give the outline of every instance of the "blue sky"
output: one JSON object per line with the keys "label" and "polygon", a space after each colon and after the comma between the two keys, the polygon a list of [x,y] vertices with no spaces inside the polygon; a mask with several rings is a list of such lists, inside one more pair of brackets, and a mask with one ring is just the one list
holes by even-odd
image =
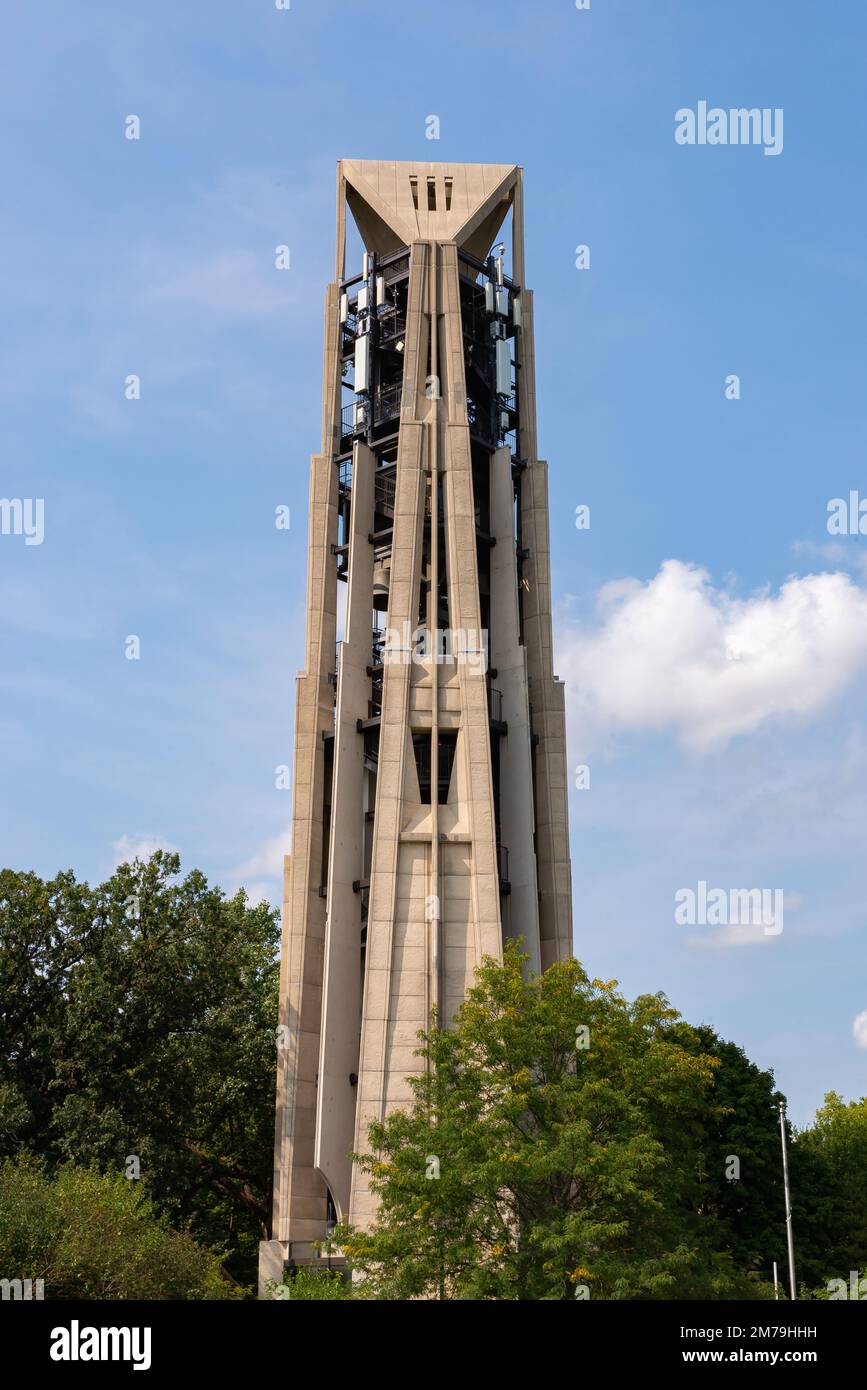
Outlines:
{"label": "blue sky", "polygon": [[[320,0],[212,0],[206,5],[6,0],[1,91],[6,216],[0,233],[2,496],[45,499],[45,542],[1,535],[0,854],[8,866],[98,879],[133,848],[166,843],[223,885],[277,898],[290,795],[275,788],[275,766],[291,762],[293,678],[303,659],[308,456],[319,447],[323,291],[334,267],[334,162],[341,157],[517,162],[526,168],[527,278],[536,295],[540,450],[549,461],[559,674],[567,680],[571,766],[589,763],[592,787],[571,796],[576,951],[593,974],[619,978],[628,994],[663,989],[690,1020],[710,1022],[775,1073],[802,1124],[829,1089],[864,1095],[867,1052],[852,1031],[867,1002],[864,842],[867,822],[867,537],[829,537],[827,500],[867,487],[864,326],[867,316],[864,183],[866,11],[852,2],[824,8],[799,0],[593,0],[587,13],[568,0],[504,0],[497,6]],[[785,889],[785,930],[777,937],[674,924],[674,892],[698,884]],[[784,109],[784,150],[677,145],[674,113],[703,99],[712,106]],[[276,245],[291,246],[291,270],[274,269]],[[141,637],[141,660],[124,659],[126,635]],[[141,400],[124,399],[127,375],[141,376]],[[124,138],[127,115],[141,117],[141,140]],[[274,528],[277,505],[291,507],[291,530]],[[577,244],[591,246],[590,270],[575,269]],[[591,506],[590,530],[574,528],[577,505]],[[727,374],[741,377],[741,399],[725,399]],[[424,138],[428,115],[440,116],[440,141]]]}

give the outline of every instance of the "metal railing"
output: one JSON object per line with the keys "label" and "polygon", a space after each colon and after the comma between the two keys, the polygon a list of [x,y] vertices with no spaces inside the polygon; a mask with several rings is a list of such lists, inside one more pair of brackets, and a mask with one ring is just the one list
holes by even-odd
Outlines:
{"label": "metal railing", "polygon": [[362,398],[357,398],[341,409],[341,438],[345,439],[366,433],[368,422],[368,413],[372,407],[374,425],[396,418],[400,415],[402,396],[402,381],[397,381],[381,389],[374,395],[370,404]]}
{"label": "metal railing", "polygon": [[351,355],[353,351],[358,328],[358,320],[357,315],[354,311],[350,310],[345,321],[340,325],[341,331],[341,355],[347,357]]}
{"label": "metal railing", "polygon": [[363,426],[357,424],[356,407],[358,403],[356,400],[341,408],[341,438],[344,439],[350,438],[356,434],[362,432]]}
{"label": "metal railing", "polygon": [[379,340],[382,345],[404,337],[406,330],[406,318],[394,309],[390,309],[380,315],[378,320],[379,326]]}
{"label": "metal railing", "polygon": [[387,628],[386,619],[386,613],[376,615],[381,617],[383,621],[381,626],[372,628],[372,636],[371,653],[373,665],[382,665]]}
{"label": "metal railing", "polygon": [[[386,256],[377,259],[377,273],[383,274],[387,282],[408,271],[410,264],[410,248],[402,247]],[[363,283],[363,276],[361,272],[341,279],[340,284],[341,291],[347,291],[354,286]]]}
{"label": "metal railing", "polygon": [[396,477],[392,474],[381,475],[377,474],[374,481],[375,485],[375,503],[377,510],[393,515],[395,503]]}
{"label": "metal railing", "polygon": [[385,257],[379,260],[378,267],[379,272],[383,274],[387,283],[410,270],[410,253],[408,249],[392,253],[390,257]]}
{"label": "metal railing", "polygon": [[[511,434],[517,438],[518,416],[518,404],[516,394],[508,397],[500,397],[498,401],[497,413],[498,425],[498,440],[503,443]],[[510,418],[508,423],[504,428],[500,424],[500,411],[506,411]]]}
{"label": "metal railing", "polygon": [[374,422],[378,423],[396,416],[400,413],[402,397],[402,381],[398,381],[386,387],[382,388],[378,391],[374,400]]}
{"label": "metal railing", "polygon": [[491,315],[482,307],[478,307],[472,304],[461,304],[461,321],[463,336],[483,350],[489,358],[493,356],[493,342],[490,331]]}
{"label": "metal railing", "polygon": [[[484,274],[487,278],[489,271],[488,263],[481,261],[464,250],[459,253],[458,260],[459,272],[473,278],[479,274]],[[513,289],[517,289],[514,278],[504,273],[503,280],[505,286]]]}

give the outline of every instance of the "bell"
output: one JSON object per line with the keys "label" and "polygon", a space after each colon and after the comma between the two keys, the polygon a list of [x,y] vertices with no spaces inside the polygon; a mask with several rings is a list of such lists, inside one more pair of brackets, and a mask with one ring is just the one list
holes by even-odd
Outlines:
{"label": "bell", "polygon": [[375,564],[373,572],[373,577],[372,590],[374,598],[378,596],[385,596],[388,594],[390,585],[390,559],[387,561],[382,561]]}
{"label": "bell", "polygon": [[390,567],[386,564],[375,564],[374,569],[374,599],[379,594],[388,594],[389,588],[389,581]]}

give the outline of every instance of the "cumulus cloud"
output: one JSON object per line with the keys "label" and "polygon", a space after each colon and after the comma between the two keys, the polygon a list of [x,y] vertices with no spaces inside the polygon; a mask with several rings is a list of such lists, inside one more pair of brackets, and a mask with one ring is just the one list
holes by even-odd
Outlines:
{"label": "cumulus cloud", "polygon": [[606,584],[598,593],[598,625],[592,629],[567,628],[558,641],[557,670],[567,684],[567,705],[581,744],[602,731],[673,732],[684,745],[696,751],[712,750],[775,721],[807,719],[828,706],[867,664],[867,593],[842,572],[791,577],[775,595],[766,589],[742,599],[714,586],[706,570],[670,559],[648,583],[631,578]]}
{"label": "cumulus cloud", "polygon": [[809,540],[796,540],[791,547],[794,553],[814,561],[819,560],[838,569],[850,570],[862,576],[867,576],[867,554],[858,536],[851,536],[843,540],[838,540],[819,543]]}
{"label": "cumulus cloud", "polygon": [[[230,871],[227,876],[231,882],[247,887],[249,892],[252,880],[282,879],[283,867],[283,857],[291,852],[291,830],[287,828],[263,841],[248,859]],[[255,882],[256,890],[262,892],[263,886],[261,882]]]}
{"label": "cumulus cloud", "polygon": [[243,887],[251,904],[255,905],[262,902],[278,905],[282,902],[283,890],[283,856],[291,853],[291,827],[286,828],[262,841],[246,860],[227,871],[220,880],[230,895]]}
{"label": "cumulus cloud", "polygon": [[160,836],[146,834],[132,838],[125,835],[113,843],[114,867],[138,859],[144,862],[159,850],[178,854],[178,848]]}
{"label": "cumulus cloud", "polygon": [[853,1033],[857,1046],[867,1050],[867,1009],[857,1015],[853,1022]]}
{"label": "cumulus cloud", "polygon": [[282,895],[278,887],[272,882],[254,882],[243,884],[249,905],[254,907],[264,903],[271,905],[279,905]]}

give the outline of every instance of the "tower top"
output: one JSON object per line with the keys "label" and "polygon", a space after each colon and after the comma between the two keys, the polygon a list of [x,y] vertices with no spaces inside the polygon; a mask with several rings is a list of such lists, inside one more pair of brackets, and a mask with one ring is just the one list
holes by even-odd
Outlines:
{"label": "tower top", "polygon": [[349,205],[367,249],[383,255],[416,241],[452,241],[478,259],[485,258],[513,201],[516,186],[520,183],[522,170],[514,164],[461,164],[360,160],[345,159],[338,162],[338,186]]}

